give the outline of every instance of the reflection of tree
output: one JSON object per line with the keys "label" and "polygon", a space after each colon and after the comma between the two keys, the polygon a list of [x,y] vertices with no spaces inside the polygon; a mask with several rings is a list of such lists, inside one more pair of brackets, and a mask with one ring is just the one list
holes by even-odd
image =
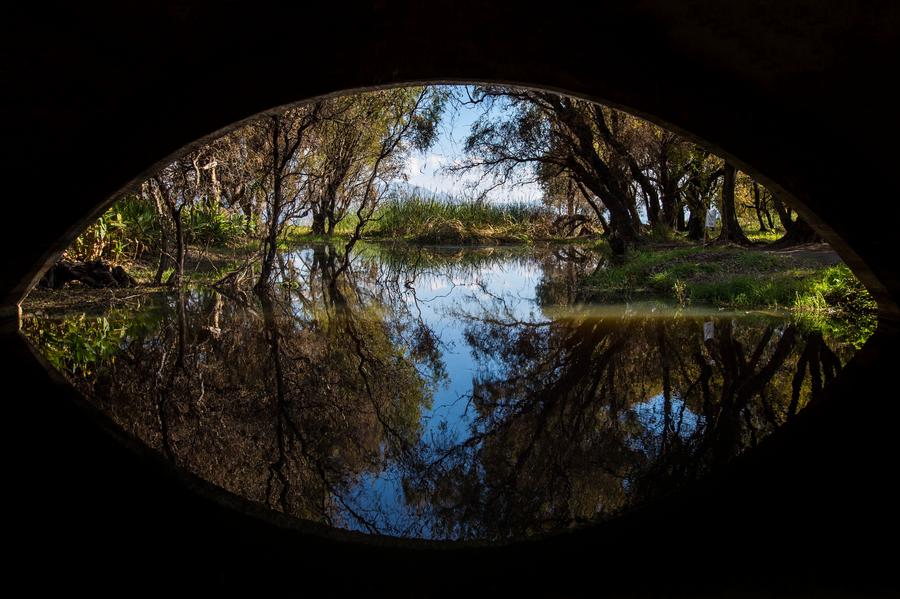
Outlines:
{"label": "reflection of tree", "polygon": [[582,284],[586,277],[606,264],[605,260],[599,252],[576,246],[563,246],[555,248],[541,260],[543,276],[541,281],[537,288],[537,296],[541,305],[573,305],[579,300]]}
{"label": "reflection of tree", "polygon": [[427,505],[439,536],[510,537],[564,528],[593,519],[689,480],[745,450],[783,423],[819,393],[841,364],[818,333],[803,334],[794,324],[780,329],[763,321],[735,324],[724,318],[714,319],[714,334],[705,343],[701,321],[675,319],[582,317],[542,324],[518,322],[498,305],[488,316],[473,315],[466,333],[473,352],[483,361],[499,365],[476,380],[471,400],[476,415],[466,440],[448,439],[444,445],[427,448],[433,460],[406,477],[407,496],[418,505]]}
{"label": "reflection of tree", "polygon": [[359,274],[349,269],[336,282],[334,255],[323,252],[313,257],[314,268],[297,274],[303,285],[286,285],[263,292],[247,307],[212,294],[186,292],[166,297],[158,328],[125,339],[114,359],[106,362],[90,377],[79,380],[79,385],[119,423],[183,467],[224,488],[296,516],[341,526],[375,530],[376,522],[352,501],[361,476],[376,475],[418,438],[420,410],[429,406],[431,390],[407,351],[397,343],[399,325],[378,303],[363,303],[350,281]]}
{"label": "reflection of tree", "polygon": [[[322,245],[277,258],[274,285],[234,301],[215,293],[182,291],[164,296],[145,323],[102,328],[69,322],[31,324],[40,343],[100,348],[78,363],[79,353],[54,350],[77,384],[111,417],[173,461],[217,485],[291,515],[337,526],[387,534],[444,538],[505,538],[568,528],[618,510],[692,480],[755,444],[817,398],[847,357],[818,332],[766,319],[714,317],[706,323],[688,317],[602,316],[578,309],[578,279],[598,266],[597,258],[576,248],[533,252],[529,258],[496,247],[469,251],[361,247],[351,256]],[[430,298],[419,298],[415,289],[430,277],[466,286],[466,313],[459,304],[447,314],[463,320],[464,340],[479,367],[468,398],[468,416],[457,422],[422,421],[435,388],[447,375],[442,360],[443,344],[422,314]],[[538,260],[542,275],[536,291],[539,306],[567,305],[564,317],[523,315],[516,298],[481,283],[481,273],[515,264],[533,271]]]}

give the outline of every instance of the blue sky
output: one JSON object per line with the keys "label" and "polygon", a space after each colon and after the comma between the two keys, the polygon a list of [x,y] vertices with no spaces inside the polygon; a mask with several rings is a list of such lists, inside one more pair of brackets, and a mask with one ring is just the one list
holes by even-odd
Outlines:
{"label": "blue sky", "polygon": [[[458,196],[467,195],[467,185],[478,178],[477,173],[468,173],[462,176],[441,173],[442,167],[464,158],[463,146],[472,123],[476,121],[480,113],[480,108],[461,106],[448,108],[439,127],[439,135],[435,144],[426,153],[414,152],[407,161],[406,173],[409,184],[443,194]],[[487,196],[489,200],[498,202],[515,201],[538,201],[543,194],[536,184],[521,185],[508,185],[492,190]]]}

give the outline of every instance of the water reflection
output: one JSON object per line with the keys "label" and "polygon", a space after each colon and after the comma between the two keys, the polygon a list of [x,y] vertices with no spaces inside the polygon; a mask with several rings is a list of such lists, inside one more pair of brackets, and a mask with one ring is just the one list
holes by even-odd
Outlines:
{"label": "water reflection", "polygon": [[736,314],[700,309],[679,311],[663,306],[596,306],[582,302],[577,280],[603,264],[599,257],[576,247],[542,250],[521,248],[466,250],[362,246],[346,261],[330,246],[321,245],[280,256],[281,281],[271,292],[255,296],[200,290],[152,297],[136,308],[112,310],[100,316],[44,315],[27,318],[24,331],[48,358],[114,420],[175,463],[224,488],[288,514],[342,528],[406,537],[502,539],[555,531],[590,522],[696,478],[751,447],[817,399],[854,349],[781,315]]}

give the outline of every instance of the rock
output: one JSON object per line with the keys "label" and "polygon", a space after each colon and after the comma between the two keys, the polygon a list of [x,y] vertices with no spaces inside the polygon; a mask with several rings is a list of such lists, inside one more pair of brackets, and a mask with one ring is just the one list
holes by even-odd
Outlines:
{"label": "rock", "polygon": [[119,284],[120,287],[133,287],[137,285],[137,281],[127,273],[121,265],[117,265],[112,270],[112,275]]}
{"label": "rock", "polygon": [[132,277],[119,265],[113,267],[107,262],[103,260],[96,260],[78,263],[63,259],[58,262],[46,272],[39,282],[39,286],[47,288],[58,289],[63,288],[66,284],[75,281],[92,288],[117,288],[132,287],[137,285],[137,281]]}

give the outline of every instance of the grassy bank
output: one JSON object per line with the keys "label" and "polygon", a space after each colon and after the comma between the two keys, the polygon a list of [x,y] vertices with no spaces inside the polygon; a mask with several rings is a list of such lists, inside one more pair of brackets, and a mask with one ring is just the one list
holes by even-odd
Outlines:
{"label": "grassy bank", "polygon": [[495,204],[484,202],[451,202],[414,197],[386,203],[378,211],[373,223],[366,231],[367,236],[374,239],[391,239],[436,244],[526,243],[538,239],[550,237],[549,231],[550,215],[539,207],[523,204]]}
{"label": "grassy bank", "polygon": [[624,262],[599,269],[584,281],[585,293],[591,298],[607,301],[619,301],[653,297],[665,297],[683,304],[700,303],[736,309],[766,308],[785,309],[812,314],[860,314],[874,312],[875,303],[850,270],[827,251],[813,251],[792,255],[755,249],[690,247],[661,249],[652,247],[627,254]]}
{"label": "grassy bank", "polygon": [[[440,245],[523,244],[535,241],[548,241],[559,239],[551,232],[553,216],[546,210],[538,206],[519,203],[496,204],[483,201],[448,201],[432,198],[423,198],[412,196],[383,203],[363,231],[363,239],[401,241],[413,243]],[[334,237],[345,238],[354,231],[357,221],[354,214],[350,214],[336,226]],[[292,240],[300,242],[323,241],[322,237],[313,235],[308,227],[293,227],[290,234]]]}

